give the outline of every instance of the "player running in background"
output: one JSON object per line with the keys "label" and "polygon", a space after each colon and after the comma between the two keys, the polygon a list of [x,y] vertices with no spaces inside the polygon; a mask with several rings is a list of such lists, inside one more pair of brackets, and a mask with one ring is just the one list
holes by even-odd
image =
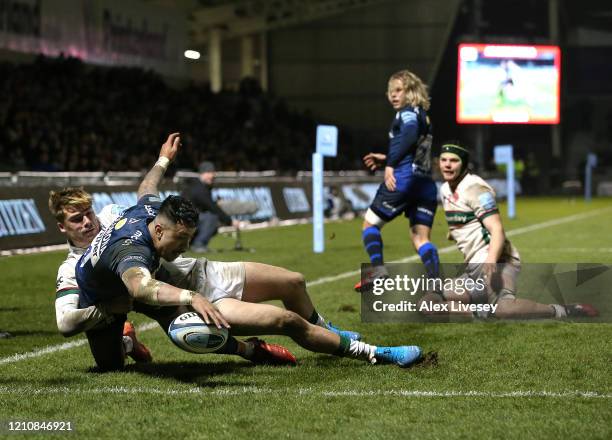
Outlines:
{"label": "player running in background", "polygon": [[403,214],[409,219],[411,240],[427,270],[429,276],[438,276],[439,259],[437,249],[430,240],[430,235],[437,204],[437,190],[431,176],[431,154],[432,132],[431,125],[427,114],[430,104],[426,86],[419,77],[406,69],[393,74],[388,81],[387,97],[396,114],[391,125],[389,150],[387,154],[369,153],[363,159],[366,166],[371,170],[384,166],[384,181],[380,186],[373,201],[366,213],[362,228],[362,240],[372,266],[368,273],[362,275],[362,280],[354,287],[358,291],[370,285],[373,279],[385,275],[383,252],[383,243],[381,230],[386,223]]}
{"label": "player running in background", "polygon": [[[460,294],[452,291],[426,294],[423,301],[445,302],[458,301],[465,303],[486,303],[497,306],[494,315],[489,311],[478,312],[476,316],[483,317],[493,316],[500,319],[516,318],[544,318],[593,317],[598,315],[598,311],[588,304],[542,304],[528,299],[516,298],[516,283],[520,268],[520,257],[518,251],[506,237],[495,199],[495,193],[491,186],[469,170],[469,151],[457,142],[445,143],[441,148],[440,169],[445,183],[441,186],[441,197],[449,229],[449,238],[455,241],[467,264],[465,277],[484,280],[484,288]],[[470,312],[451,312],[455,314],[470,314]]]}

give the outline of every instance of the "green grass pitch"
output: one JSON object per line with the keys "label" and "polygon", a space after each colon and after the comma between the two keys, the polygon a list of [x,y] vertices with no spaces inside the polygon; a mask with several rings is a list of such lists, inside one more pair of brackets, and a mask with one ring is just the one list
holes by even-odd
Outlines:
{"label": "green grass pitch", "polygon": [[[326,253],[313,255],[310,224],[243,233],[244,244],[256,248],[256,253],[225,252],[211,255],[211,259],[228,260],[249,259],[282,266],[305,273],[316,308],[335,324],[362,332],[366,340],[376,344],[416,344],[439,353],[439,365],[402,370],[394,366],[372,366],[361,362],[305,352],[286,337],[265,338],[285,345],[297,355],[300,365],[295,368],[256,367],[235,357],[187,354],[174,347],[157,326],[140,332],[140,337],[153,351],[155,362],[143,368],[130,364],[125,372],[100,375],[87,371],[94,363],[82,336],[66,339],[57,333],[53,306],[56,269],[66,252],[0,258],[0,329],[16,334],[16,338],[0,340],[0,421],[4,427],[0,437],[20,438],[6,430],[7,421],[28,420],[72,421],[75,431],[67,438],[234,438],[395,438],[612,438],[612,325],[563,322],[442,324],[361,324],[358,295],[351,290],[359,275],[347,275],[326,281],[320,279],[357,270],[366,257],[360,242],[360,220],[326,224]],[[504,219],[506,231],[519,230],[511,238],[521,253],[524,262],[595,262],[612,264],[612,202],[601,199],[588,204],[562,199],[519,199],[517,220]],[[387,262],[415,255],[408,241],[407,221],[399,219],[383,229]],[[438,211],[432,239],[440,249],[449,246],[443,213]],[[441,253],[442,262],[461,261],[457,250]],[[231,248],[230,237],[218,237],[213,246]],[[520,228],[558,220],[563,222],[525,230]],[[133,314],[130,319],[141,326],[148,320]],[[57,351],[58,345],[77,341],[73,346]],[[28,432],[22,438],[36,437]]]}

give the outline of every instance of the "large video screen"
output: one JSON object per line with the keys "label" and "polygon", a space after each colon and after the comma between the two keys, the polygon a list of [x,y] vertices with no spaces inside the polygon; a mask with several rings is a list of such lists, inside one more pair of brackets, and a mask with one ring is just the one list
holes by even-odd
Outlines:
{"label": "large video screen", "polygon": [[559,124],[560,75],[560,47],[553,46],[475,44],[460,44],[459,49],[457,88],[457,123],[512,124]]}

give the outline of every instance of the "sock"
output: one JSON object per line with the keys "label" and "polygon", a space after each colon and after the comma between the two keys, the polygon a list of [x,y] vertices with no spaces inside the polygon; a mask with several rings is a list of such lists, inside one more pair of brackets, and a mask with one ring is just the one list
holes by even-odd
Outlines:
{"label": "sock", "polygon": [[375,226],[370,226],[362,231],[362,238],[365,249],[369,256],[370,262],[374,265],[383,265],[383,244],[382,239],[381,232],[379,228]]}
{"label": "sock", "polygon": [[222,354],[229,354],[231,355],[238,354],[239,349],[238,342],[233,336],[229,336],[229,337],[225,345],[217,350],[215,353]]}
{"label": "sock", "polygon": [[372,361],[377,347],[363,342],[352,340],[344,336],[340,336],[340,346],[334,354],[338,356],[344,357],[344,356],[358,359],[362,359]]}
{"label": "sock", "polygon": [[246,359],[250,359],[253,357],[254,351],[254,345],[252,342],[244,341],[237,341],[238,343],[238,347],[237,354],[241,356]]}
{"label": "sock", "polygon": [[124,349],[126,354],[131,353],[133,350],[133,340],[128,336],[123,336],[123,341]]}
{"label": "sock", "polygon": [[375,353],[377,347],[360,341],[351,340],[348,352],[348,356],[359,359],[364,359],[371,362],[374,357]]}
{"label": "sock", "polygon": [[422,261],[426,268],[428,276],[431,278],[439,278],[439,258],[438,254],[437,249],[431,242],[427,242],[420,247],[417,251]]}
{"label": "sock", "polygon": [[345,356],[349,349],[351,340],[348,338],[344,336],[340,336],[340,344],[338,348],[334,353],[334,355],[342,357],[343,356]]}
{"label": "sock", "polygon": [[567,316],[567,312],[565,307],[561,305],[557,304],[552,304],[550,305],[553,309],[554,313],[554,318],[559,319],[566,318]]}
{"label": "sock", "polygon": [[327,325],[325,319],[315,310],[317,309],[313,309],[313,312],[311,316],[308,320],[309,323],[325,328],[327,328]]}

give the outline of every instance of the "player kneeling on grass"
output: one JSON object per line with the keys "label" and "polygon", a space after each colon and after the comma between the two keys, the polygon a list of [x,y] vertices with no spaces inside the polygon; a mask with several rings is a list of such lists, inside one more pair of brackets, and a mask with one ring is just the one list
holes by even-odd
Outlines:
{"label": "player kneeling on grass", "polygon": [[423,303],[431,302],[489,304],[494,307],[483,307],[478,312],[462,311],[462,307],[453,304],[449,309],[454,314],[473,315],[485,318],[490,316],[502,319],[523,318],[544,318],[593,317],[598,315],[598,311],[588,304],[544,304],[526,299],[516,298],[516,283],[520,268],[520,257],[518,251],[506,237],[495,199],[495,193],[491,186],[468,169],[469,153],[467,149],[455,142],[442,145],[439,164],[444,183],[441,188],[441,197],[449,229],[449,238],[455,241],[467,264],[467,270],[462,278],[482,281],[477,287],[468,292],[460,292],[449,290],[427,294],[422,299],[418,309],[427,309],[426,314],[445,314],[449,312],[431,312],[432,307],[423,307]]}

